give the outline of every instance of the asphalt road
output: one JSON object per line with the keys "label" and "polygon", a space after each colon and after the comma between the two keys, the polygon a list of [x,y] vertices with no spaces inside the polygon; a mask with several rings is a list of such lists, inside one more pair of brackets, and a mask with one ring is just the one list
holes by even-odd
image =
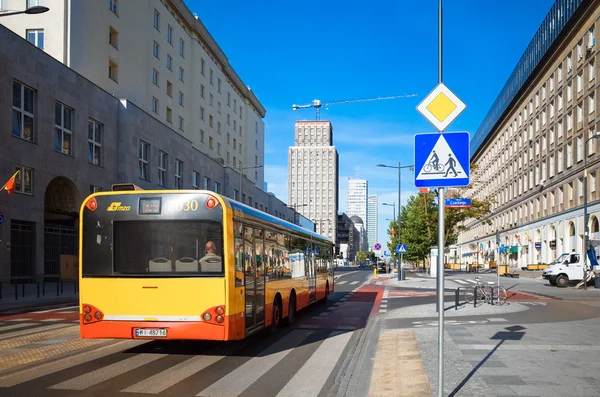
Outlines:
{"label": "asphalt road", "polygon": [[353,292],[371,276],[370,269],[338,269],[335,290],[324,305],[317,305],[300,313],[295,324],[281,330],[275,335],[259,334],[242,341],[225,343],[186,341],[151,341],[80,340],[78,336],[77,308],[67,306],[39,308],[0,316],[0,393],[3,397],[14,396],[146,396],[151,395],[164,396],[325,396],[339,381],[339,374],[368,317],[368,311],[362,311],[360,317],[344,315],[344,308],[352,306]]}

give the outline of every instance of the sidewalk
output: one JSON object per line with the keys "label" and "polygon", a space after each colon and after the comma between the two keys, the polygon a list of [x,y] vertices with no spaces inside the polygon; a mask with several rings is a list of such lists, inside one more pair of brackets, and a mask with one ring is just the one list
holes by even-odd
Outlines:
{"label": "sidewalk", "polygon": [[[545,301],[560,305],[562,312],[577,309],[599,316],[588,320],[568,321],[563,315],[549,318],[547,323],[527,323],[532,315],[517,313],[538,308],[516,302],[499,307],[484,305],[477,308],[466,306],[445,311],[445,317],[490,316],[489,321],[448,321],[444,334],[445,347],[444,396],[532,396],[547,397],[570,396],[600,396],[600,381],[593,375],[600,371],[599,349],[596,330],[600,327],[600,299],[575,303],[558,298]],[[437,321],[414,322],[411,328],[393,328],[399,319],[436,317],[434,302],[420,305],[409,305],[382,312],[372,320],[379,324],[372,355],[374,363],[372,372],[363,376],[363,381],[370,382],[368,397],[428,397],[437,395],[438,373],[438,354],[437,350],[438,328]],[[382,305],[396,293],[400,297],[402,289],[435,288],[435,278],[408,275],[405,281],[397,281],[397,274],[380,274],[370,280],[371,284],[386,286]],[[576,290],[565,295],[575,295],[583,290]],[[446,307],[454,305],[446,301]],[[499,318],[508,315],[508,319]]]}
{"label": "sidewalk", "polygon": [[77,304],[79,299],[78,291],[73,281],[64,281],[61,288],[61,283],[51,282],[45,283],[45,287],[42,283],[37,284],[33,283],[29,284],[18,284],[0,283],[0,315],[9,314],[13,312],[26,310],[32,308],[62,304]]}

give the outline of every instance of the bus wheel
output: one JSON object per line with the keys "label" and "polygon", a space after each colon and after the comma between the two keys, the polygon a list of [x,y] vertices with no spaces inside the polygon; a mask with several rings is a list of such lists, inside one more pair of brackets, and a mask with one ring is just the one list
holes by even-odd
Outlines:
{"label": "bus wheel", "polygon": [[325,291],[325,296],[321,301],[322,304],[325,304],[327,301],[329,293],[329,284],[327,281]]}
{"label": "bus wheel", "polygon": [[270,326],[271,334],[275,334],[277,331],[281,322],[281,318],[282,312],[281,307],[281,303],[279,299],[275,299],[273,306],[272,319],[271,328]]}
{"label": "bus wheel", "polygon": [[286,325],[291,325],[295,321],[296,313],[296,302],[295,295],[292,294],[290,297],[288,307],[288,316],[286,319]]}

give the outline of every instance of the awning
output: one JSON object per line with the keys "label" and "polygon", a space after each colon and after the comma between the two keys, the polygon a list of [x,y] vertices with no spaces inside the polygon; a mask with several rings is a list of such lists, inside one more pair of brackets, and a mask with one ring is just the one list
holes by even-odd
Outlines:
{"label": "awning", "polygon": [[510,253],[518,253],[518,246],[511,246],[509,250]]}

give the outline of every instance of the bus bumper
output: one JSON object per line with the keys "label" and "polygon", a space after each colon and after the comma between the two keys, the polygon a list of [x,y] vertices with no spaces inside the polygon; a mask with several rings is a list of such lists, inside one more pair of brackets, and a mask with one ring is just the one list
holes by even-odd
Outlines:
{"label": "bus bumper", "polygon": [[[81,318],[80,322],[80,336],[84,339],[104,338],[127,339],[158,340],[213,340],[220,341],[227,340],[226,325],[229,319],[227,317],[222,325],[217,325],[204,322],[199,322],[195,321],[191,322],[129,321],[101,321],[85,324]],[[139,336],[139,330],[143,330],[144,336]]]}

